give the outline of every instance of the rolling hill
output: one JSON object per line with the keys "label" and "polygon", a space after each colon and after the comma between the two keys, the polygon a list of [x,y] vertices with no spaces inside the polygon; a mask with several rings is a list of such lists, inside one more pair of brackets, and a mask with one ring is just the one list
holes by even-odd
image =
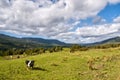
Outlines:
{"label": "rolling hill", "polygon": [[[52,39],[50,39],[36,38],[27,37],[23,38],[18,38],[10,36],[4,34],[0,34],[0,49],[16,48],[32,48],[43,47],[58,46],[70,46],[70,44],[65,43],[58,40]],[[99,42],[88,44],[80,44],[83,45],[94,45],[109,44],[120,43],[120,37],[116,37],[112,38]]]}
{"label": "rolling hill", "polygon": [[48,40],[50,39],[35,38],[19,38],[8,36],[9,35],[0,34],[0,49],[16,48],[29,48],[42,47],[57,46],[66,46],[67,44],[63,42],[61,42],[57,40],[52,39]]}
{"label": "rolling hill", "polygon": [[93,43],[92,45],[96,45],[103,44],[111,44],[120,43],[120,37],[113,37],[115,38],[111,38],[100,42]]}
{"label": "rolling hill", "polygon": [[[0,62],[0,80],[120,80],[120,47],[116,48],[102,50],[99,50],[93,49],[86,51],[75,52],[74,54],[71,54],[67,48],[60,52],[54,52],[53,54],[49,53],[50,52],[44,54],[31,56],[24,56],[24,58],[20,57],[19,59],[14,59],[6,60],[5,58],[1,57]],[[35,64],[33,69],[32,70],[28,70],[26,69],[25,60],[29,60],[35,60]],[[87,63],[91,61],[93,62],[92,67],[95,69],[92,69],[89,67],[90,63]]]}

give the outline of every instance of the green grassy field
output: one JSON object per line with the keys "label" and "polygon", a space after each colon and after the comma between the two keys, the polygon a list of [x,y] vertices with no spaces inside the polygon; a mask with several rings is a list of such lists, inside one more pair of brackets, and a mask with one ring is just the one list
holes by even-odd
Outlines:
{"label": "green grassy field", "polygon": [[[1,56],[0,59],[0,80],[120,80],[120,48],[113,48],[115,49],[110,48],[112,49],[108,49],[102,50],[104,49],[97,50],[99,49],[93,49],[86,51],[77,52],[73,53],[69,53],[69,49],[64,49],[64,51],[60,52],[53,53],[49,53],[38,55],[32,56],[28,56],[24,58],[9,60],[4,60]],[[27,70],[25,65],[25,61],[26,59],[30,59],[35,60],[35,65],[33,70]],[[93,69],[89,68],[89,66],[92,66]],[[89,63],[90,61],[93,63],[92,65]]]}

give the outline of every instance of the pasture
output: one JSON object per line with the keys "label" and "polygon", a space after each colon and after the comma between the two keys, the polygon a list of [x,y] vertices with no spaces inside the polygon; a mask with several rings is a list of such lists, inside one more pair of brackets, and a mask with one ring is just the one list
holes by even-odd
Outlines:
{"label": "pasture", "polygon": [[[69,52],[69,49],[64,49],[63,51],[59,52],[50,53],[48,52],[44,54],[36,55],[32,56],[28,56],[23,58],[8,60],[6,60],[1,57],[0,58],[0,80],[120,80],[120,48],[111,48],[107,49],[91,49],[87,51],[79,51],[72,53]],[[27,70],[26,68],[25,61],[26,59],[35,60],[35,65],[33,70]]]}

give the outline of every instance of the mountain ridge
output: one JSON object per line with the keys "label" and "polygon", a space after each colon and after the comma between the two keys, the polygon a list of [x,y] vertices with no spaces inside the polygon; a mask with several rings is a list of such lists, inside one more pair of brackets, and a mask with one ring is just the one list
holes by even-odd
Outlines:
{"label": "mountain ridge", "polygon": [[0,49],[3,48],[31,48],[40,47],[44,47],[48,46],[46,47],[51,46],[64,46],[69,45],[65,43],[58,40],[52,39],[48,40],[50,39],[36,38],[28,38],[26,37],[22,38],[18,38],[11,36],[6,35],[4,34],[0,34]]}
{"label": "mountain ridge", "polygon": [[[55,39],[48,39],[38,38],[28,37],[18,38],[11,36],[3,34],[0,34],[0,49],[8,48],[6,49],[11,48],[31,48],[42,47],[57,46],[69,46],[73,44],[70,44],[63,42],[60,41]],[[118,36],[116,37],[110,38],[102,41],[88,44],[79,44],[81,45],[86,46],[90,46],[93,45],[91,46],[95,45],[108,44],[120,43],[120,37]]]}
{"label": "mountain ridge", "polygon": [[120,37],[118,36],[116,37],[110,38],[102,41],[93,43],[85,44],[86,45],[95,45],[108,44],[113,44],[120,43]]}

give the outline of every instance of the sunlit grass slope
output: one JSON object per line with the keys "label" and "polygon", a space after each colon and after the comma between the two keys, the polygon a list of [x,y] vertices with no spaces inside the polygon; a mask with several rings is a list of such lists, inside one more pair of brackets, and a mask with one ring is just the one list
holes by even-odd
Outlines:
{"label": "sunlit grass slope", "polygon": [[[60,52],[52,53],[40,54],[42,55],[29,56],[25,58],[16,59],[10,60],[2,60],[4,59],[0,58],[0,80],[120,80],[120,48],[116,48],[112,49],[104,49],[106,50],[100,49],[101,50],[95,49],[90,49],[92,50],[78,52],[72,53],[69,52],[69,49],[64,49],[64,51]],[[35,65],[33,70],[27,70],[25,65],[25,61],[26,59],[30,59],[35,60]],[[89,68],[90,64],[87,62],[91,61],[95,64],[90,65],[95,69],[91,69]],[[103,65],[102,67],[100,66]]]}

